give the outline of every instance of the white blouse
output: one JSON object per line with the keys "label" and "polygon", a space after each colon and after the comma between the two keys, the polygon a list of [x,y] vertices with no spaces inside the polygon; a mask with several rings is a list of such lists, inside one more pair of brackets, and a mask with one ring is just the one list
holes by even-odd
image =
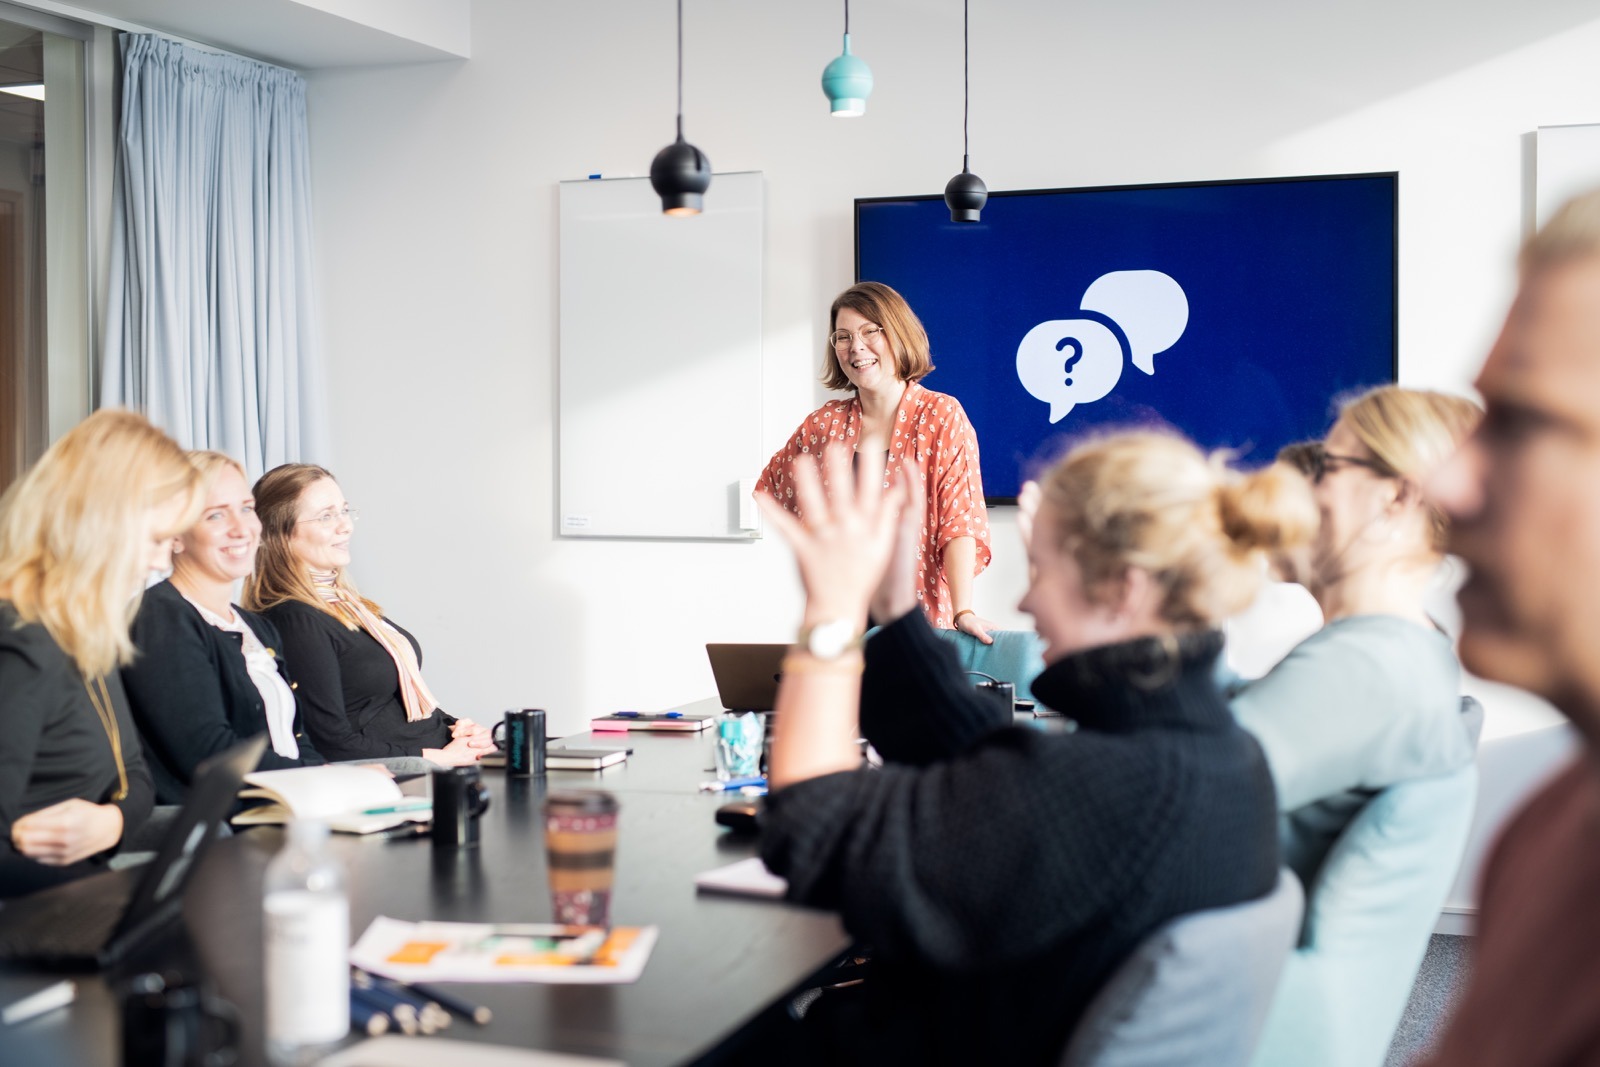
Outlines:
{"label": "white blouse", "polygon": [[186,596],[205,621],[223,631],[240,634],[248,673],[262,698],[269,735],[274,753],[287,758],[299,758],[299,750],[293,727],[296,706],[294,695],[277,670],[275,654],[264,646],[249,625],[234,611],[232,620],[226,620]]}

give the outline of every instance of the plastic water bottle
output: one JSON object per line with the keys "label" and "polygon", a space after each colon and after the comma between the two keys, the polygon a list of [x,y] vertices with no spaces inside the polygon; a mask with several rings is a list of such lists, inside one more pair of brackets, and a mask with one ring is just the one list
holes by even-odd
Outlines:
{"label": "plastic water bottle", "polygon": [[317,821],[295,820],[288,825],[288,842],[266,868],[263,899],[265,1019],[267,1054],[272,1063],[285,1066],[313,1063],[349,1031],[349,911],[342,870],[327,850],[328,826]]}

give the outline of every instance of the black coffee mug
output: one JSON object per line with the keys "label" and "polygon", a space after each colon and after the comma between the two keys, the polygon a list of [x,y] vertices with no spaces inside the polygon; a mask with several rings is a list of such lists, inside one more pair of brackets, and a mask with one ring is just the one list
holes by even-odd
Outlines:
{"label": "black coffee mug", "polygon": [[545,775],[546,739],[546,713],[544,709],[512,709],[504,712],[502,721],[496,724],[491,733],[496,744],[505,753],[507,777],[525,778]]}
{"label": "black coffee mug", "polygon": [[123,1064],[156,1067],[229,1067],[237,1061],[240,1026],[238,1011],[230,1003],[207,993],[196,981],[175,973],[143,973],[131,979],[122,1004]]}
{"label": "black coffee mug", "polygon": [[459,847],[477,845],[479,841],[479,827],[478,820],[489,804],[489,792],[476,766],[435,769],[432,773],[432,838],[435,846]]}

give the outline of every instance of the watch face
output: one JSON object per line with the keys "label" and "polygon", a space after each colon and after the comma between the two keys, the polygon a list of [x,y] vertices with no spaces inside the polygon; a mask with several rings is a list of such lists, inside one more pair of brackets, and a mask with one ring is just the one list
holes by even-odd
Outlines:
{"label": "watch face", "polygon": [[854,636],[854,627],[846,620],[836,620],[813,626],[807,641],[808,650],[812,655],[822,659],[830,659],[839,657],[850,645]]}

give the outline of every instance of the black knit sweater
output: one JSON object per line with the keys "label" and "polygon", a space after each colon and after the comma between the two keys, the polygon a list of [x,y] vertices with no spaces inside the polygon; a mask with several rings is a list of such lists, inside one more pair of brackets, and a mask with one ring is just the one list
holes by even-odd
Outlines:
{"label": "black knit sweater", "polygon": [[1088,651],[1056,662],[1032,685],[1036,698],[1076,719],[1078,732],[1060,735],[996,723],[987,704],[973,700],[953,650],[913,611],[870,639],[863,726],[889,762],[882,770],[841,773],[800,782],[769,797],[762,858],[789,881],[790,899],[838,910],[852,935],[875,948],[875,973],[832,1053],[865,1062],[1054,1063],[1092,994],[1142,939],[1175,915],[1257,898],[1274,888],[1279,862],[1272,781],[1258,745],[1235,722],[1211,680],[1222,638],[1213,632],[1181,639],[1174,650],[1151,638]]}

